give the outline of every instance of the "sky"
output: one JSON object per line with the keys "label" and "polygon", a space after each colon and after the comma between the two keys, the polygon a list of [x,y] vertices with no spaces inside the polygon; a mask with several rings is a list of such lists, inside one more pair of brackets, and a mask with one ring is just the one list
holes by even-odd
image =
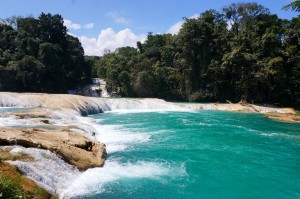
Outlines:
{"label": "sky", "polygon": [[100,56],[107,50],[114,51],[117,47],[130,46],[135,47],[137,41],[145,41],[148,33],[159,34],[168,33],[177,34],[182,24],[182,17],[190,18],[199,16],[199,14],[209,9],[221,10],[225,6],[235,2],[256,2],[270,9],[272,14],[276,14],[281,18],[290,19],[299,15],[295,12],[282,10],[283,6],[289,4],[292,0],[234,0],[138,0],[1,0],[0,13],[0,18],[4,19],[13,16],[32,16],[37,17],[42,13],[60,14],[64,19],[64,23],[68,29],[68,33],[79,38],[85,51],[85,55],[96,55]]}

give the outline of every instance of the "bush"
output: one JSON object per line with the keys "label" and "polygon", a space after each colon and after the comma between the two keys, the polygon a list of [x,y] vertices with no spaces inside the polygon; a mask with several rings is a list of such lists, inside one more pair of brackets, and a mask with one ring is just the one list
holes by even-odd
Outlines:
{"label": "bush", "polygon": [[193,94],[189,96],[189,101],[192,102],[201,102],[212,101],[214,100],[214,96],[211,92],[207,91],[199,90],[201,91],[197,91],[193,93],[191,93]]}
{"label": "bush", "polygon": [[17,199],[24,198],[24,194],[25,195],[20,183],[20,179],[19,178],[17,179],[12,178],[12,177],[1,174],[0,175],[0,198],[7,199]]}

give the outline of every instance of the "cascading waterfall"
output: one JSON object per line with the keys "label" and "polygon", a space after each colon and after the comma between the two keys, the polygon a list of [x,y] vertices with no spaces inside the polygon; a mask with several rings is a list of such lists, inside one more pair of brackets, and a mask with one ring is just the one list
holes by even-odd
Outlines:
{"label": "cascading waterfall", "polygon": [[[96,193],[102,190],[101,186],[105,183],[119,179],[124,177],[129,178],[151,178],[162,175],[171,175],[170,169],[168,164],[159,162],[153,162],[121,163],[117,160],[113,160],[108,159],[105,164],[104,168],[98,168],[90,169],[84,172],[80,172],[76,169],[63,161],[53,153],[41,149],[25,148],[16,145],[10,153],[23,153],[33,157],[36,162],[8,161],[12,164],[17,165],[22,172],[50,192],[56,194],[61,198],[69,198],[74,196],[87,194],[91,192]],[[150,141],[150,135],[144,134],[132,134],[124,133],[115,126],[103,126],[96,124],[96,120],[88,117],[83,117],[79,114],[89,114],[93,113],[117,111],[121,113],[130,112],[137,112],[177,110],[182,109],[181,107],[158,99],[110,99],[100,100],[96,98],[90,98],[88,103],[79,99],[75,102],[71,100],[67,103],[73,104],[74,109],[64,108],[54,110],[51,114],[50,118],[52,125],[63,126],[68,126],[73,125],[78,127],[75,131],[86,136],[90,139],[95,139],[106,144],[108,153],[111,153],[124,150],[130,145],[134,143],[141,143]],[[2,98],[0,100],[1,106],[19,106],[28,107],[28,109],[41,106],[38,101],[23,100],[15,99],[10,97]],[[0,125],[15,127],[13,126],[34,127],[36,124],[36,119],[28,118],[24,118],[21,122],[18,118],[11,117],[7,118],[1,118]],[[91,137],[88,132],[96,132],[95,137]]]}
{"label": "cascading waterfall", "polygon": [[[22,153],[33,157],[35,162],[9,161],[18,166],[22,172],[46,189],[62,198],[82,197],[87,198],[99,198],[97,194],[107,194],[107,198],[131,198],[136,196],[145,197],[143,189],[138,186],[145,186],[145,192],[149,189],[150,195],[163,186],[162,195],[152,196],[158,198],[163,196],[167,198],[192,198],[196,195],[205,198],[217,198],[214,188],[218,186],[224,198],[237,198],[234,192],[225,192],[216,182],[229,187],[234,184],[233,179],[240,183],[235,185],[241,190],[250,186],[255,188],[261,192],[265,192],[259,187],[270,186],[263,184],[257,188],[256,184],[271,181],[276,189],[269,193],[279,191],[281,186],[292,187],[290,191],[294,197],[299,185],[284,180],[289,179],[294,183],[298,174],[292,170],[298,170],[298,166],[292,162],[300,160],[293,153],[299,151],[297,126],[283,126],[281,130],[275,122],[261,119],[261,116],[223,113],[212,113],[195,111],[196,109],[235,110],[236,106],[220,106],[216,104],[199,105],[170,103],[160,99],[113,99],[85,98],[78,96],[70,96],[60,95],[52,101],[41,95],[34,97],[27,95],[21,97],[10,94],[0,94],[0,106],[9,106],[33,108],[41,107],[49,112],[47,117],[52,125],[61,126],[74,126],[73,130],[89,138],[106,144],[108,155],[104,168],[92,168],[82,172],[66,163],[54,154],[44,150],[14,146],[11,153]],[[0,126],[7,126],[36,127],[38,119],[26,117],[21,120],[16,117],[0,117]],[[268,170],[262,166],[269,164],[262,162],[270,157],[269,161],[284,165],[271,164],[270,171],[287,174],[277,182],[277,177],[272,178],[272,173],[268,175],[263,175],[255,170],[263,169]],[[256,174],[251,178],[264,179],[253,183],[245,174],[249,175]],[[135,184],[133,190],[126,190],[127,182]],[[244,117],[256,126],[249,126],[249,121],[243,122]],[[104,113],[87,117],[81,115]],[[229,172],[229,177],[223,173],[223,169]],[[289,146],[287,156],[285,146]],[[195,173],[190,174],[191,169],[195,169]],[[238,164],[235,160],[242,161],[241,165]],[[248,106],[242,110],[251,110]],[[235,125],[238,120],[242,125]],[[288,168],[282,172],[281,168]],[[262,110],[271,111],[267,108]],[[265,194],[266,198],[271,195]],[[274,146],[279,148],[273,150]],[[254,198],[250,196],[245,198]]]}
{"label": "cascading waterfall", "polygon": [[16,146],[10,151],[13,154],[25,154],[30,156],[34,158],[34,162],[12,161],[7,161],[10,163],[15,165],[27,176],[36,182],[39,186],[44,187],[52,194],[58,194],[63,199],[65,191],[70,185],[71,187],[72,182],[80,176],[80,172],[72,166],[66,163],[54,154],[49,151],[40,149],[32,148],[27,148]]}
{"label": "cascading waterfall", "polygon": [[[43,149],[25,148],[16,145],[10,153],[22,153],[33,157],[36,161],[32,162],[14,161],[9,161],[9,163],[16,165],[24,174],[33,180],[50,192],[59,196],[59,198],[70,198],[83,195],[87,195],[92,192],[94,194],[103,192],[103,185],[106,183],[118,180],[122,178],[154,178],[167,175],[175,175],[180,168],[171,168],[167,163],[159,162],[140,161],[135,163],[122,163],[117,159],[112,159],[108,158],[103,168],[95,168],[82,172],[79,171],[66,163],[54,154],[49,151],[41,150]],[[115,152],[126,150],[127,147],[135,143],[144,143],[150,141],[150,135],[144,134],[129,134],[118,129],[118,126],[103,126],[96,124],[94,119],[84,117],[76,116],[76,120],[66,117],[64,121],[60,120],[60,125],[66,125],[75,124],[86,131],[78,132],[84,135],[84,132],[92,131],[96,133],[96,140],[106,143],[108,154]],[[60,118],[65,114],[59,114]],[[179,175],[183,175],[179,171]]]}

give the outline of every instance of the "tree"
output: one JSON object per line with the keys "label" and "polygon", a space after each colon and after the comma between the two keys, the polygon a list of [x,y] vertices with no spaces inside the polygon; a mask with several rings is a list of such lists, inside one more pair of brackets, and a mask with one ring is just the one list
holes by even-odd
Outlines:
{"label": "tree", "polygon": [[[180,52],[178,55],[176,64],[179,71],[182,75],[180,79],[180,91],[188,100],[188,96],[199,90],[213,92],[207,86],[208,81],[210,81],[211,77],[209,77],[210,66],[214,60],[220,60],[225,49],[226,49],[227,25],[222,14],[214,10],[210,10],[201,14],[198,19],[186,19],[184,24],[177,37],[177,46],[180,46]],[[212,84],[211,87],[215,87]]]}
{"label": "tree", "polygon": [[264,14],[269,14],[269,10],[261,5],[260,5],[256,3],[232,3],[232,4],[223,8],[223,14],[224,12],[226,18],[229,20],[230,28],[231,29],[233,33],[237,35],[244,26],[254,18],[259,15]]}
{"label": "tree", "polygon": [[297,12],[300,12],[300,0],[295,0],[295,1],[283,7],[284,10],[289,10],[290,9]]}
{"label": "tree", "polygon": [[43,13],[39,16],[38,21],[39,19],[39,33],[40,37],[44,42],[48,42],[62,45],[66,44],[66,41],[67,29],[64,25],[64,23],[63,19],[60,15],[56,14],[57,15],[52,15],[49,13],[47,14]]}
{"label": "tree", "polygon": [[283,46],[285,62],[285,69],[287,74],[288,80],[287,78],[288,83],[284,89],[286,94],[284,97],[285,101],[285,104],[292,104],[297,107],[300,108],[300,42],[299,44],[300,36],[300,16],[299,16],[292,19],[286,23],[285,36],[285,38],[283,42]]}
{"label": "tree", "polygon": [[141,71],[137,76],[136,81],[135,79],[134,85],[133,87],[138,96],[143,97],[150,97],[154,95],[156,88],[156,79],[153,73],[145,71]]}
{"label": "tree", "polygon": [[31,56],[24,56],[22,60],[18,61],[10,61],[8,64],[8,68],[10,68],[16,71],[15,81],[14,88],[17,91],[25,91],[30,92],[28,91],[36,92],[40,92],[40,85],[43,78],[44,66],[44,65],[33,57]]}
{"label": "tree", "polygon": [[63,24],[63,18],[59,15],[54,15],[42,13],[38,19],[31,17],[21,18],[23,17],[13,17],[5,20],[1,20],[0,25],[0,69],[1,73],[0,88],[2,90],[43,92],[51,92],[60,93],[65,92],[69,89],[81,84],[91,77],[91,66],[84,58],[84,52],[78,38],[66,34],[67,29]]}

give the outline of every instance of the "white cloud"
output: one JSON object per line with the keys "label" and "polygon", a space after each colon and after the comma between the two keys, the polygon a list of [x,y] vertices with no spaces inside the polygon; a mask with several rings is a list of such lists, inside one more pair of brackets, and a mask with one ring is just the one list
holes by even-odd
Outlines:
{"label": "white cloud", "polygon": [[64,25],[69,29],[75,29],[73,30],[81,29],[81,25],[80,24],[72,23],[72,21],[70,20],[64,20]]}
{"label": "white cloud", "polygon": [[137,35],[127,28],[118,32],[115,32],[112,28],[108,28],[101,31],[98,37],[99,38],[91,38],[84,36],[79,37],[85,52],[85,55],[95,55],[100,56],[104,54],[104,52],[108,50],[113,51],[117,48],[122,47],[130,46],[132,47],[136,47],[136,43],[139,41],[143,42],[145,41],[147,36],[143,34],[141,35]]}
{"label": "white cloud", "polygon": [[114,21],[115,22],[121,24],[129,24],[130,22],[130,20],[120,16],[121,15],[117,12],[110,12],[106,14],[108,15],[107,16],[111,17]]}
{"label": "white cloud", "polygon": [[70,32],[67,32],[67,34],[73,36],[74,37],[78,37],[76,35]]}
{"label": "white cloud", "polygon": [[88,23],[83,25],[75,23],[74,23],[70,20],[64,20],[64,24],[69,30],[73,29],[74,30],[78,30],[82,28],[85,29],[93,29],[94,25],[94,23]]}
{"label": "white cloud", "polygon": [[174,34],[178,34],[178,33],[182,26],[184,22],[182,21],[180,21],[178,22],[173,25],[168,29],[167,33],[173,34],[174,36]]}
{"label": "white cloud", "polygon": [[[184,20],[182,20],[178,22],[173,25],[168,29],[167,33],[173,34],[174,35],[179,33],[180,29],[181,29],[183,24],[184,24]],[[195,14],[192,16],[188,18],[190,19],[195,19],[199,17],[199,14]]]}
{"label": "white cloud", "polygon": [[88,23],[82,26],[84,27],[82,28],[87,29],[93,29],[94,27],[94,23]]}

